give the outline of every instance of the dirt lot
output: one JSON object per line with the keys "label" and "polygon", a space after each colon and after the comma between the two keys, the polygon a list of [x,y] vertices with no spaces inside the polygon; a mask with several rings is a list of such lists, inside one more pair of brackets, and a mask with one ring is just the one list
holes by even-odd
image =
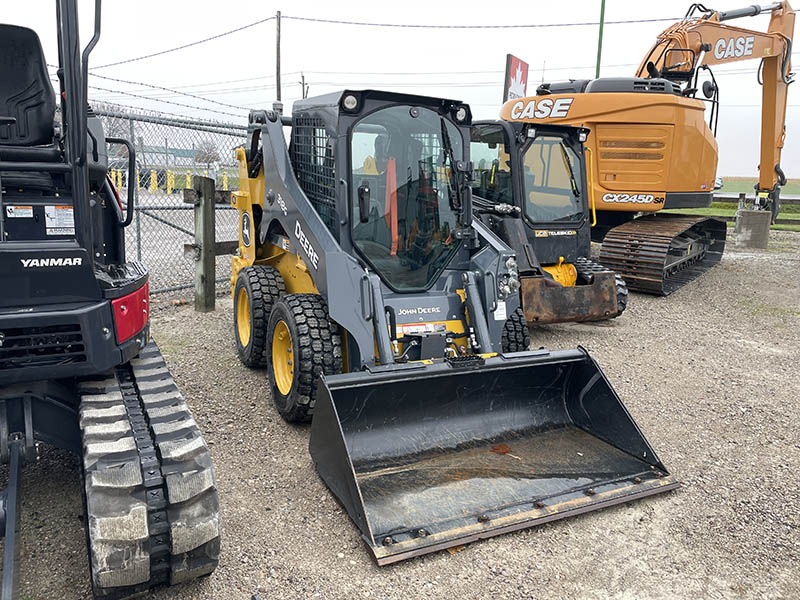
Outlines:
{"label": "dirt lot", "polygon": [[[633,295],[627,311],[618,321],[595,325],[558,325],[533,330],[534,345],[558,349],[583,344],[596,358],[665,464],[685,484],[681,490],[473,544],[457,554],[442,552],[382,569],[374,566],[353,525],[315,474],[306,448],[309,428],[285,425],[270,404],[263,371],[248,371],[239,364],[232,343],[231,302],[222,298],[215,314],[197,315],[188,307],[163,309],[153,316],[154,332],[213,450],[224,520],[223,552],[219,568],[210,578],[176,590],[161,590],[152,599],[249,599],[255,591],[270,599],[319,598],[799,598],[800,590],[800,488],[795,477],[800,470],[800,385],[797,378],[800,352],[800,234],[775,231],[769,251],[745,252],[732,249],[712,272],[667,299]],[[26,472],[21,567],[29,598],[80,598],[89,596],[77,459],[62,453],[47,450],[37,465]]]}

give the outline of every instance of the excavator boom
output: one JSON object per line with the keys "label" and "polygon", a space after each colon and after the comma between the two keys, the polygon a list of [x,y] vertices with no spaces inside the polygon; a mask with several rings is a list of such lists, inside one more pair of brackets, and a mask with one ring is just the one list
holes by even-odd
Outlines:
{"label": "excavator boom", "polygon": [[[713,11],[694,3],[685,17],[662,32],[641,62],[635,77],[571,80],[539,85],[536,96],[511,100],[502,107],[501,119],[526,123],[576,125],[590,129],[586,146],[594,160],[589,164],[597,223],[591,238],[605,243],[599,259],[625,278],[631,289],[665,295],[699,275],[721,258],[726,232],[723,222],[707,218],[682,217],[680,222],[667,215],[653,215],[664,209],[704,208],[711,205],[716,177],[718,153],[716,137],[720,93],[711,66],[759,58],[759,82],[762,87],[762,99],[759,177],[755,206],[770,211],[774,221],[780,209],[780,188],[787,182],[780,162],[784,142],[788,84],[792,81],[791,54],[795,15],[788,1],[728,11]],[[767,32],[754,31],[729,24],[733,20],[770,12]],[[636,218],[641,212],[649,215],[645,223]],[[712,105],[707,116],[706,104]]]}

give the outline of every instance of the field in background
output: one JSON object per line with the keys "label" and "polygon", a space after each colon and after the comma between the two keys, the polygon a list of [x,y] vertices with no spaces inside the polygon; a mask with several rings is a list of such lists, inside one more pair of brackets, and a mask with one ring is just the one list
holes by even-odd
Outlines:
{"label": "field in background", "polygon": [[[665,211],[675,213],[726,217],[735,217],[738,202],[713,202],[711,207],[694,209],[677,209]],[[751,197],[754,193],[755,178],[741,177],[723,177],[724,186],[714,193],[719,194],[735,194],[744,193]],[[797,224],[785,224],[773,225],[771,229],[778,230],[800,231],[800,204],[783,204],[778,218],[797,220]],[[789,179],[786,186],[782,187],[782,196],[800,196],[800,179]],[[727,226],[733,226],[734,222],[729,222]]]}
{"label": "field in background", "polygon": [[[757,182],[757,178],[743,177],[723,177],[723,185],[722,189],[716,191],[719,193],[745,193],[751,196],[754,192],[754,186]],[[800,179],[789,179],[786,186],[782,187],[782,194],[787,195],[800,195]]]}

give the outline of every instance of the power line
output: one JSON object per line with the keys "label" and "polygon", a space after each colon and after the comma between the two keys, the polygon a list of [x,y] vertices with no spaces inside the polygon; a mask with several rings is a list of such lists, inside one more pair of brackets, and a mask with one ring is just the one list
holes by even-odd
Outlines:
{"label": "power line", "polygon": [[184,92],[174,89],[156,85],[141,82],[137,82],[110,77],[104,76],[94,73],[89,74],[93,76],[102,79],[127,84],[140,86],[163,91],[170,92],[171,94],[184,96],[215,104],[220,106],[242,110],[251,110],[248,108],[230,104],[211,99],[198,95],[187,92]]}
{"label": "power line", "polygon": [[[331,24],[394,28],[435,29],[514,29],[588,26],[599,25],[599,22],[560,23],[489,25],[440,25],[418,24],[378,23],[313,18],[282,15],[282,19]],[[677,18],[658,18],[656,19],[647,19],[612,21],[605,21],[605,25],[629,24],[672,21],[680,20]]]}
{"label": "power line", "polygon": [[[282,15],[282,19],[331,24],[391,28],[438,29],[459,29],[463,30],[488,29],[522,29],[585,26],[599,25],[599,22],[561,23],[486,25],[439,25],[417,24],[376,23],[312,18]],[[274,15],[240,27],[176,47],[167,49],[157,52],[93,67],[92,70],[101,69],[130,63],[155,57],[196,46],[211,41],[248,29],[275,19]],[[679,20],[676,18],[660,18],[656,19],[649,19],[606,21],[605,25],[631,24],[671,21]]]}
{"label": "power line", "polygon": [[[193,98],[225,107],[241,110],[250,110],[249,108],[230,104],[210,99],[197,95],[162,86],[105,76],[90,72],[90,75],[102,79],[111,81],[169,92],[173,96],[184,96]],[[57,65],[48,64],[47,66],[51,68],[57,69]],[[149,99],[156,99],[156,96],[150,96]],[[126,92],[118,91],[123,94]]]}
{"label": "power line", "polygon": [[113,90],[96,86],[89,85],[88,87],[91,89],[102,91],[115,94],[120,94],[144,100],[151,101],[160,102],[195,110],[201,110],[221,114],[238,118],[242,118],[242,115],[227,112],[209,108],[200,107],[163,99],[156,99],[145,96],[138,95],[133,93],[119,90]]}
{"label": "power line", "polygon": [[216,35],[176,47],[150,54],[93,67],[93,69],[100,69],[138,61],[162,55],[191,47],[214,40],[242,31],[275,19],[276,17],[272,16]]}

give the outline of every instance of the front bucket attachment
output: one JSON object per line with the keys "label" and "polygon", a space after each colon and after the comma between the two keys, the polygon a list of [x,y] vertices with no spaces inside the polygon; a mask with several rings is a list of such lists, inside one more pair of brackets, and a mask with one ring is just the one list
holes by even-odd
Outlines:
{"label": "front bucket attachment", "polygon": [[537,351],[490,358],[478,369],[458,369],[447,363],[394,365],[367,372],[331,376],[319,386],[309,449],[319,474],[357,524],[380,565],[669,490],[680,484],[668,473],[595,362],[582,349],[559,352]]}

